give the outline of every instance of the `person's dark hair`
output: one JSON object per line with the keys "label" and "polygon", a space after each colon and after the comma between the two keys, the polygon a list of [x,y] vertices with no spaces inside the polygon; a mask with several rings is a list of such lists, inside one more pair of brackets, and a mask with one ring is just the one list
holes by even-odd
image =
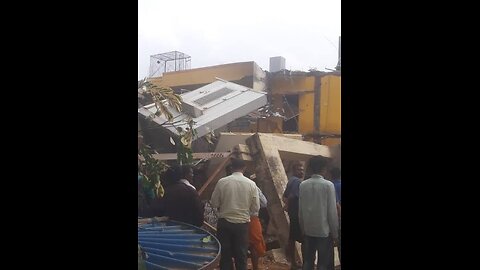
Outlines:
{"label": "person's dark hair", "polygon": [[323,171],[327,166],[329,162],[329,159],[325,157],[319,155],[312,157],[309,161],[309,168],[310,168],[312,173],[315,174],[319,174],[323,172]]}
{"label": "person's dark hair", "polygon": [[182,170],[180,165],[172,165],[163,175],[163,181],[167,186],[177,182],[181,179],[182,179],[183,173],[182,175]]}
{"label": "person's dark hair", "polygon": [[231,175],[233,171],[232,166],[233,165],[229,164],[225,167],[225,171],[226,175],[227,176]]}
{"label": "person's dark hair", "polygon": [[304,165],[301,161],[297,160],[292,160],[294,161],[290,161],[288,164],[286,173],[289,175],[294,173],[296,169]]}
{"label": "person's dark hair", "polygon": [[232,168],[233,171],[240,170],[244,169],[246,166],[246,164],[244,160],[236,158],[232,158],[231,160],[231,164]]}
{"label": "person's dark hair", "polygon": [[193,171],[193,166],[189,164],[185,164],[180,166],[180,172],[181,178],[184,178],[185,180],[185,177],[191,168]]}
{"label": "person's dark hair", "polygon": [[340,179],[341,177],[341,172],[340,168],[336,167],[335,167],[331,169],[330,172],[332,179]]}

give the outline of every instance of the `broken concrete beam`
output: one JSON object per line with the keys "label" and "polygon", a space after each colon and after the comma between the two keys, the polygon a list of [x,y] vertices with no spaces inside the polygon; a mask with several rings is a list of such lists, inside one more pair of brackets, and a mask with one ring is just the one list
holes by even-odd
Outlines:
{"label": "broken concrete beam", "polygon": [[[254,135],[254,133],[234,132],[236,133],[228,132],[221,132],[214,152],[225,152],[229,151],[237,145],[242,144],[246,144],[246,139]],[[222,159],[211,159],[208,166],[207,175],[212,175],[215,170],[222,161]],[[209,200],[213,192],[214,184],[212,184],[202,193],[201,199],[205,200]],[[278,134],[278,136],[283,136],[288,138],[295,139],[301,141],[302,139],[302,134]],[[225,176],[225,173],[217,175],[218,179],[214,179],[213,183],[216,183],[220,178]]]}
{"label": "broken concrete beam", "polygon": [[244,153],[249,155],[250,153],[248,146],[244,144],[239,144],[234,147],[234,151],[236,151],[238,153]]}
{"label": "broken concrete beam", "polygon": [[278,239],[282,247],[286,247],[288,239],[289,229],[289,221],[287,213],[283,209],[283,205],[282,197],[288,181],[282,159],[307,161],[312,156],[320,155],[330,157],[330,152],[328,147],[309,142],[286,138],[285,137],[271,134],[257,133],[246,140],[248,146],[253,159],[256,165],[255,173],[257,178],[257,184],[268,200],[268,210],[270,217],[270,221],[276,229]]}
{"label": "broken concrete beam", "polygon": [[243,144],[239,144],[234,147],[233,152],[235,152],[237,156],[237,158],[247,161],[252,161],[251,155],[247,145]]}

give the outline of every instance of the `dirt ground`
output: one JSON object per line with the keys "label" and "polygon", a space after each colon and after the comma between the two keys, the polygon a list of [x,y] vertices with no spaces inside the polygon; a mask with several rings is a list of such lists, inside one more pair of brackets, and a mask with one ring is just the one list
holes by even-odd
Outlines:
{"label": "dirt ground", "polygon": [[[269,251],[265,257],[263,257],[263,263],[260,264],[259,267],[262,270],[288,270],[290,269],[290,265],[283,257],[282,262],[275,262],[271,253]],[[340,262],[338,259],[338,253],[336,247],[335,250],[335,270],[341,270]],[[252,263],[249,257],[248,259],[248,267],[247,265],[248,270],[253,270]],[[220,266],[216,266],[215,270],[220,270]]]}
{"label": "dirt ground", "polygon": [[[274,262],[269,256],[265,256],[263,259],[263,261],[262,265],[259,266],[260,269],[265,270],[289,270],[290,268],[289,264],[288,263],[284,263]],[[248,270],[253,270],[250,259],[248,259]],[[335,270],[341,270],[341,269],[340,265],[336,265],[338,266],[335,266]],[[217,267],[216,266],[215,270],[219,270],[221,268]]]}
{"label": "dirt ground", "polygon": [[[262,265],[259,265],[259,268],[265,270],[288,270],[290,269],[288,264],[274,262],[269,259],[265,257]],[[252,265],[250,259],[249,258],[247,268],[250,270],[254,269],[252,267]],[[216,266],[215,270],[219,270],[221,268],[217,267]]]}

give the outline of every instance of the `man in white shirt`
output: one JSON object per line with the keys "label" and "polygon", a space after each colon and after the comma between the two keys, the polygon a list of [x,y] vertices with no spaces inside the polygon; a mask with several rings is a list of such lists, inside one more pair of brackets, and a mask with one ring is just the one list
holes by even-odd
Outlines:
{"label": "man in white shirt", "polygon": [[313,174],[309,179],[305,180],[300,184],[299,197],[299,215],[300,227],[303,231],[305,249],[303,269],[313,270],[315,253],[318,252],[317,269],[324,270],[334,270],[334,244],[337,240],[339,223],[337,214],[335,188],[333,183],[323,178],[329,159],[321,156],[314,156],[309,161],[309,167]]}
{"label": "man in white shirt", "polygon": [[258,192],[256,183],[244,176],[243,173],[246,167],[245,161],[238,159],[232,159],[231,164],[233,172],[232,175],[223,178],[218,181],[211,198],[211,206],[218,209],[217,235],[222,247],[221,251],[220,270],[227,270],[233,269],[232,256],[235,260],[235,270],[247,270],[247,257],[249,242],[248,228],[250,220],[250,213],[255,213],[259,211],[260,205]]}

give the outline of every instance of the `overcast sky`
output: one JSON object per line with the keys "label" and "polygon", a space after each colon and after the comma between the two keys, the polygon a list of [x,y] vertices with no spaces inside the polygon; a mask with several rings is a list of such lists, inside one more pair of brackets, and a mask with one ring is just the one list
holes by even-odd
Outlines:
{"label": "overcast sky", "polygon": [[191,56],[191,68],[201,67],[235,62],[254,61],[264,70],[268,70],[270,56],[282,56],[286,58],[286,68],[293,70],[307,70],[314,67],[322,71],[336,66],[338,58],[338,40],[341,33],[341,0],[297,0],[293,1],[245,0],[240,1],[210,0],[139,0],[138,45],[138,80],[148,76],[151,55],[172,51],[180,51]]}

